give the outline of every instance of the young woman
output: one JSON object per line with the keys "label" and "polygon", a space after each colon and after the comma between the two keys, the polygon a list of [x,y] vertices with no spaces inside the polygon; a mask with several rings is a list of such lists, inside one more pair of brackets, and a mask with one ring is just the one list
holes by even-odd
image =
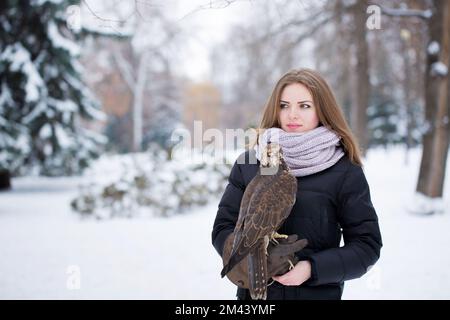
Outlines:
{"label": "young woman", "polygon": [[[292,174],[297,177],[298,186],[296,202],[288,218],[277,233],[295,235],[300,239],[308,239],[308,246],[295,253],[298,261],[292,269],[281,275],[271,277],[275,281],[267,288],[267,299],[341,299],[345,281],[361,277],[374,265],[379,258],[382,242],[377,215],[371,201],[369,187],[364,174],[358,145],[328,84],[317,72],[307,69],[291,70],[282,76],[276,85],[265,107],[259,128],[265,133],[260,137],[261,145],[257,145],[241,155],[234,164],[229,177],[229,182],[220,202],[212,233],[212,242],[218,253],[222,256],[224,252],[224,245],[233,235],[233,231],[238,217],[241,199],[246,187],[259,170],[260,151],[270,136],[277,135],[283,152],[283,156]],[[248,290],[238,286],[237,299],[251,299]],[[342,234],[345,244],[340,248]]]}

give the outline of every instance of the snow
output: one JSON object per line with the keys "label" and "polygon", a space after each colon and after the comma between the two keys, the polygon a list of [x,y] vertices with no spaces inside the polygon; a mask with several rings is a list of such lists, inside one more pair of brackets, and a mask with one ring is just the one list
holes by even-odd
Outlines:
{"label": "snow", "polygon": [[28,135],[24,134],[20,134],[16,139],[15,142],[15,146],[24,153],[25,153],[29,152],[30,148],[30,144]]}
{"label": "snow", "polygon": [[73,140],[68,134],[61,126],[59,123],[55,124],[55,135],[59,145],[62,149],[70,148],[73,144],[74,141]]}
{"label": "snow", "polygon": [[27,49],[23,47],[20,43],[15,43],[17,44],[7,46],[3,52],[0,56],[0,61],[7,61],[11,62],[10,70],[14,72],[20,71],[26,75],[26,80],[27,82],[25,87],[26,93],[26,102],[32,102],[38,100],[39,96],[40,96],[39,89],[45,90],[44,82],[34,64],[31,60],[30,54]]}
{"label": "snow", "polygon": [[52,134],[51,124],[47,123],[46,124],[42,126],[39,132],[39,137],[44,140],[50,138]]}
{"label": "snow", "polygon": [[78,107],[73,101],[69,100],[60,100],[52,98],[49,97],[47,100],[48,104],[54,107],[62,113],[68,112],[73,113],[79,112],[78,111]]}
{"label": "snow", "polygon": [[[0,299],[7,299],[185,299],[235,299],[235,288],[228,280],[220,278],[221,262],[211,243],[211,232],[219,198],[212,198],[207,206],[195,208],[188,213],[168,218],[144,218],[104,220],[81,219],[69,209],[69,201],[78,193],[78,185],[87,178],[39,178],[26,177],[13,180],[13,191],[0,194]],[[421,149],[410,150],[406,164],[404,148],[399,148],[369,150],[364,170],[371,189],[371,197],[378,214],[384,244],[379,262],[362,278],[346,282],[343,299],[450,299],[450,256],[447,251],[450,241],[450,210],[449,185],[450,175],[448,171],[443,202],[445,214],[422,216],[409,213],[408,205],[416,196],[414,191],[420,163]],[[151,166],[145,158],[137,159],[144,166]]]}
{"label": "snow", "polygon": [[407,17],[419,17],[425,19],[430,19],[433,15],[433,13],[431,9],[423,10],[409,9],[405,6],[402,7],[404,8],[390,8],[382,6],[382,10],[384,14],[391,16],[402,17],[402,16]]}
{"label": "snow", "polygon": [[[6,119],[4,119],[1,115],[0,118],[0,126],[6,126],[8,123]],[[0,135],[0,139],[6,138],[6,135],[2,135],[4,134]]]}
{"label": "snow", "polygon": [[431,67],[431,74],[436,76],[436,75],[444,77],[447,75],[448,71],[448,67],[443,63],[439,61],[434,63],[433,63]]}
{"label": "snow", "polygon": [[48,107],[45,111],[45,114],[48,119],[53,120],[53,119],[55,116],[55,111],[53,109],[49,108]]}
{"label": "snow", "polygon": [[429,45],[427,49],[427,53],[430,55],[436,55],[438,54],[440,50],[440,46],[438,42],[434,41],[432,41]]}
{"label": "snow", "polygon": [[[106,121],[107,117],[105,113],[104,113],[100,110],[96,108],[92,105],[89,100],[84,100],[84,111],[93,119],[100,121]],[[86,94],[87,94],[87,92],[83,92]]]}
{"label": "snow", "polygon": [[[85,174],[86,180],[81,187],[81,192],[74,201],[74,207],[79,212],[95,217],[105,218],[120,215],[147,216],[151,215],[168,216],[187,212],[193,206],[202,205],[208,202],[210,196],[215,195],[222,192],[223,184],[229,173],[230,166],[223,164],[211,163],[212,156],[205,153],[203,157],[208,160],[201,164],[191,161],[196,158],[179,157],[178,152],[172,152],[173,161],[166,161],[165,151],[155,146],[146,152],[111,156],[106,154],[97,160]],[[115,193],[114,188],[124,191],[120,198],[111,195]],[[117,211],[117,206],[127,202],[126,210]],[[158,157],[164,157],[157,161],[153,154],[158,152]]]}
{"label": "snow", "polygon": [[77,57],[80,53],[80,49],[78,45],[74,42],[62,36],[61,35],[54,21],[50,21],[48,24],[48,28],[47,30],[49,39],[50,39],[52,43],[55,48],[60,48],[69,52],[72,57]]}
{"label": "snow", "polygon": [[74,90],[84,91],[84,87],[85,87],[81,81],[81,80],[78,79],[72,76],[68,73],[65,73],[63,77],[71,87],[73,87]]}
{"label": "snow", "polygon": [[445,209],[444,202],[442,198],[430,198],[421,193],[416,192],[413,196],[411,202],[407,204],[407,207],[410,212],[419,214],[423,214],[444,213]]}
{"label": "snow", "polygon": [[32,5],[36,6],[40,6],[46,4],[46,3],[61,4],[63,0],[34,0],[30,3],[32,3]]}
{"label": "snow", "polygon": [[9,33],[11,30],[11,24],[5,19],[0,19],[0,22],[2,25],[3,30],[7,33]]}
{"label": "snow", "polygon": [[48,157],[50,157],[51,156],[53,152],[53,148],[51,144],[47,143],[46,143],[43,149],[44,155]]}
{"label": "snow", "polygon": [[[87,137],[89,139],[94,141],[98,144],[106,144],[107,142],[107,137],[104,135],[97,133],[94,131],[83,128],[83,135]],[[93,143],[92,142],[88,140],[89,143]]]}
{"label": "snow", "polygon": [[20,166],[20,162],[25,154],[29,152],[30,149],[28,143],[29,142],[25,134],[27,130],[24,126],[12,120],[10,113],[14,104],[9,87],[4,81],[1,86],[0,101],[0,168],[8,168],[13,172]]}
{"label": "snow", "polygon": [[10,90],[6,83],[4,82],[2,82],[1,92],[0,97],[0,110],[3,110],[4,106],[4,105],[9,104],[11,105],[13,102]]}
{"label": "snow", "polygon": [[424,11],[423,10],[422,16],[427,19],[430,19],[433,15],[433,14],[432,10],[428,9]]}
{"label": "snow", "polygon": [[44,103],[44,101],[39,101],[38,103],[33,109],[30,113],[23,118],[23,122],[24,124],[28,124],[32,122],[43,113],[47,111],[48,110],[47,106],[48,108],[47,104]]}

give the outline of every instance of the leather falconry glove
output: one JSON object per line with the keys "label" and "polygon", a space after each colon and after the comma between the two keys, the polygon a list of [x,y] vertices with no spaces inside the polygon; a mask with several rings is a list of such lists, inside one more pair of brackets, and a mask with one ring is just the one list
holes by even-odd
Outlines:
{"label": "leather falconry glove", "polygon": [[[294,253],[301,250],[308,245],[307,239],[297,240],[298,236],[294,234],[285,239],[284,238],[278,239],[277,238],[278,244],[271,243],[270,241],[267,250],[268,254],[267,261],[268,272],[266,281],[268,282],[272,276],[281,275],[289,271],[292,263],[294,265],[298,262],[298,258]],[[248,289],[249,288],[248,277],[248,258],[244,257],[227,275],[228,279],[237,286]],[[222,258],[224,267],[230,258],[230,256],[234,239],[234,232],[227,237],[224,245]]]}

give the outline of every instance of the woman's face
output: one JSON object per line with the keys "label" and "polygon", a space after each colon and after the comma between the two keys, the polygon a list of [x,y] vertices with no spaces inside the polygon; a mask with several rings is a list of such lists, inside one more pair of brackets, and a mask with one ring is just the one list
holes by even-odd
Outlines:
{"label": "woman's face", "polygon": [[280,105],[279,121],[283,130],[287,132],[305,132],[318,127],[319,121],[313,99],[308,89],[303,85],[299,83],[294,83],[286,86],[282,91]]}

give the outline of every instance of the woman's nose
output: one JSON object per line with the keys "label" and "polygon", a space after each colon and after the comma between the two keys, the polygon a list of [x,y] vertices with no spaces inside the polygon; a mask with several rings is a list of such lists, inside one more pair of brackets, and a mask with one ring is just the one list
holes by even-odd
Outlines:
{"label": "woman's nose", "polygon": [[289,118],[292,119],[298,119],[299,117],[299,112],[297,107],[292,107],[291,109],[290,107]]}

